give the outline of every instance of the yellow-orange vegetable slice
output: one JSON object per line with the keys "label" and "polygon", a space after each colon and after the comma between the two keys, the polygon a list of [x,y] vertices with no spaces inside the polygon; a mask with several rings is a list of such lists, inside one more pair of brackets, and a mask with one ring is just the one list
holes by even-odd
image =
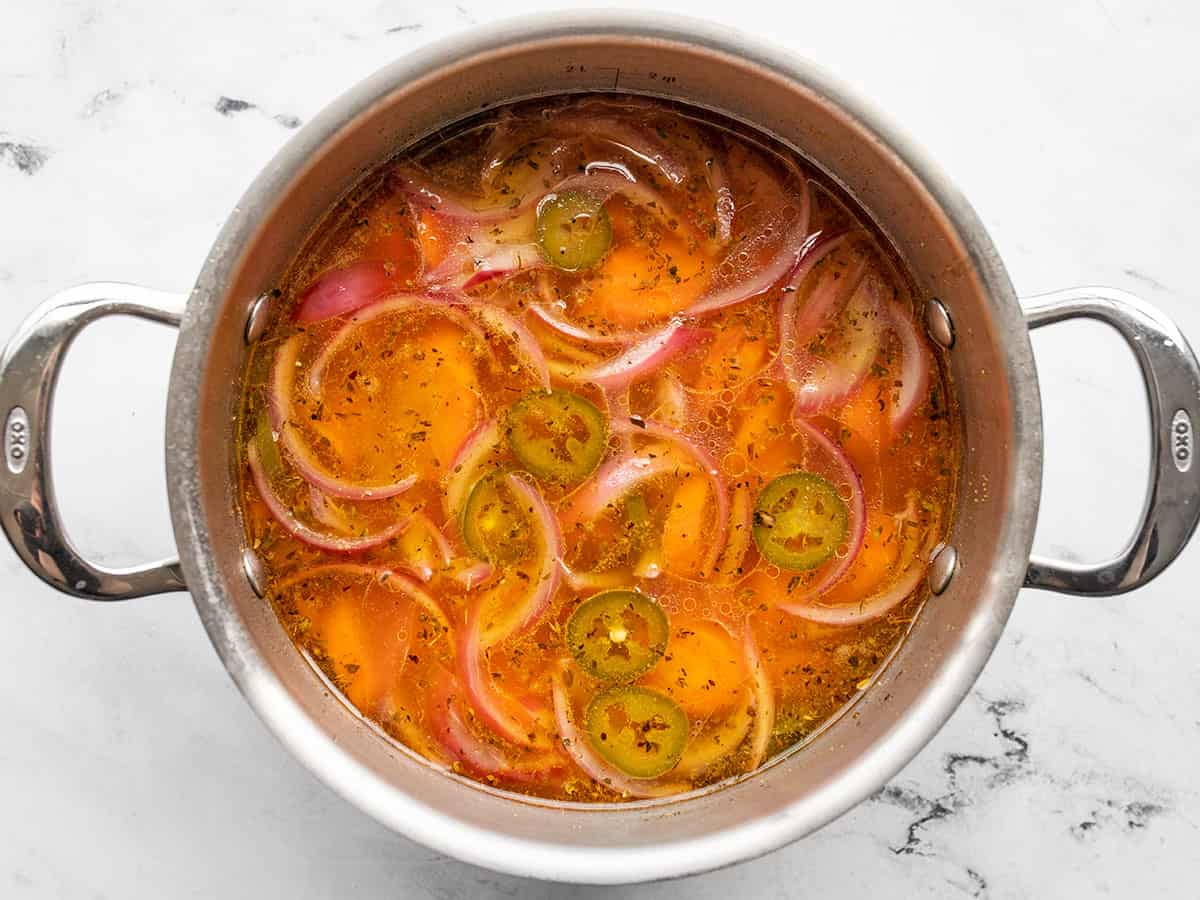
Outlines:
{"label": "yellow-orange vegetable slice", "polygon": [[663,692],[677,702],[694,718],[705,718],[730,707],[742,697],[748,675],[741,646],[725,627],[715,620],[703,619],[677,619],[673,624],[664,658],[639,683]]}
{"label": "yellow-orange vegetable slice", "polygon": [[311,455],[320,467],[343,482],[365,487],[392,485],[408,477],[439,479],[478,421],[482,412],[475,366],[476,335],[450,313],[402,299],[378,304],[356,313],[315,360],[306,378],[294,379],[291,411],[284,426],[290,445]]}
{"label": "yellow-orange vegetable slice", "polygon": [[702,574],[705,560],[710,554],[710,543],[713,534],[712,519],[715,504],[711,501],[709,482],[699,476],[683,479],[673,497],[666,515],[661,540],[663,562],[667,571],[683,577],[695,577]]}

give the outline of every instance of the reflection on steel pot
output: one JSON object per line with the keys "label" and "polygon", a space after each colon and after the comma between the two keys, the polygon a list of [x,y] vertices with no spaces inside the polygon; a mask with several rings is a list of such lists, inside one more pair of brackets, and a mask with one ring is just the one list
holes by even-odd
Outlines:
{"label": "reflection on steel pot", "polygon": [[[967,693],[998,639],[1022,585],[1095,596],[1129,591],[1158,575],[1185,546],[1200,516],[1200,481],[1191,473],[1200,400],[1200,369],[1182,334],[1154,308],[1120,291],[1092,287],[1034,298],[1023,311],[987,233],[962,197],[914,146],[840,85],[802,61],[709,26],[621,13],[521,20],[453,38],[397,62],[354,88],[301,130],[254,183],[221,232],[185,308],[184,299],[122,284],[89,284],[60,293],[35,312],[9,344],[0,363],[0,413],[5,425],[0,501],[4,529],[21,559],[46,582],[77,597],[112,600],[187,588],[218,653],[249,702],[288,749],[343,796],[389,826],[440,851],[500,871],[566,881],[628,882],[694,873],[756,856],[812,832],[876,791],[931,738]],[[934,568],[941,594],[925,608],[895,660],[850,716],[839,719],[804,747],[735,782],[678,797],[598,808],[521,798],[446,775],[389,741],[331,692],[292,644],[243,565],[243,530],[235,517],[231,417],[237,407],[247,342],[262,320],[260,299],[321,215],[367,170],[397,150],[485,107],[545,93],[555,91],[623,91],[689,102],[759,128],[792,146],[852,194],[903,256],[926,297],[930,331],[949,351],[965,432],[958,514]],[[65,350],[84,325],[112,313],[137,316],[180,327],[169,398],[166,465],[179,559],[114,570],[83,559],[64,534],[49,476],[48,421],[57,373]],[[1131,541],[1116,558],[1091,566],[1030,557],[1040,490],[1042,438],[1038,389],[1028,330],[1077,316],[1099,319],[1120,331],[1140,363],[1150,405],[1153,455],[1146,505]]]}

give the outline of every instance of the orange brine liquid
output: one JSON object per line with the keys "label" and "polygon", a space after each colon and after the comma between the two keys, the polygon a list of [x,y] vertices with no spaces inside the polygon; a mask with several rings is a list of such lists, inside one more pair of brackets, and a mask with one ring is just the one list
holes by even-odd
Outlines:
{"label": "orange brine liquid", "polygon": [[251,352],[239,425],[240,504],[248,543],[264,563],[270,600],[293,640],[361,713],[415,752],[455,773],[513,791],[556,799],[599,802],[670,795],[750,771],[815,732],[869,687],[926,601],[925,566],[952,518],[960,439],[943,360],[920,326],[920,300],[902,264],[849,201],[787,148],[680,107],[629,97],[549,99],[492,112],[384,163],[322,220],[277,286],[268,328]]}

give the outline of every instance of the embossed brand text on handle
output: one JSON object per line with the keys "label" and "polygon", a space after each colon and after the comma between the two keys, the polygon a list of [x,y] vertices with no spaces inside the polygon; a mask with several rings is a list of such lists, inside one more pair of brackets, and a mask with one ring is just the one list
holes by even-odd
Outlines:
{"label": "embossed brand text on handle", "polygon": [[1190,469],[1194,452],[1194,435],[1192,421],[1186,410],[1180,408],[1174,415],[1170,428],[1171,454],[1178,472],[1185,473]]}
{"label": "embossed brand text on handle", "polygon": [[20,474],[26,466],[29,450],[29,422],[24,409],[18,406],[11,410],[6,420],[4,438],[4,452],[9,471],[14,474]]}

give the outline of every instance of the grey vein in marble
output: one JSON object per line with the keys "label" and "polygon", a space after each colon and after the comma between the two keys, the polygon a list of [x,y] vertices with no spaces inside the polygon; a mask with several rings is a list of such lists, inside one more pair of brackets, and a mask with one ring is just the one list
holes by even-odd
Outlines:
{"label": "grey vein in marble", "polygon": [[29,142],[20,142],[8,140],[0,140],[0,158],[26,175],[36,175],[50,158],[50,152],[45,148]]}
{"label": "grey vein in marble", "polygon": [[255,103],[222,95],[215,103],[214,108],[221,116],[230,117],[242,112],[256,110],[262,112],[287,129],[298,129],[302,123],[299,117],[288,114],[271,114],[264,111]]}

